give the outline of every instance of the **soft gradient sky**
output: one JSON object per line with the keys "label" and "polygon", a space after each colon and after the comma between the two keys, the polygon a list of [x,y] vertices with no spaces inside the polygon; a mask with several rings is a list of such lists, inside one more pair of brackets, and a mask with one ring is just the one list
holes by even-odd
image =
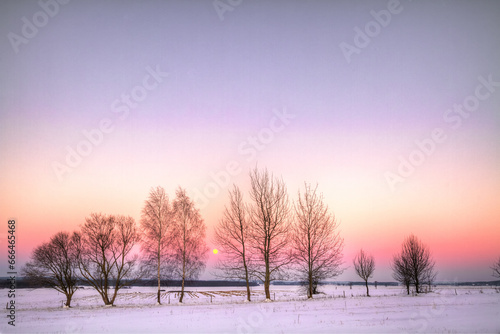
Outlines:
{"label": "soft gradient sky", "polygon": [[[227,200],[227,186],[211,186],[212,175],[225,171],[228,164],[237,164],[238,170],[229,179],[246,189],[250,167],[266,167],[285,180],[292,200],[304,182],[318,183],[327,203],[341,224],[347,270],[338,280],[355,280],[351,260],[361,247],[375,256],[377,266],[373,280],[391,280],[390,259],[397,252],[404,237],[414,232],[433,252],[439,273],[438,280],[492,280],[490,266],[500,254],[500,87],[492,85],[492,91],[456,129],[444,117],[445,113],[474,94],[482,76],[500,82],[500,3],[496,1],[401,1],[387,25],[371,36],[369,44],[347,61],[340,46],[343,42],[354,46],[356,30],[375,20],[370,11],[387,10],[390,1],[245,1],[220,16],[211,1],[72,1],[57,8],[51,5],[52,16],[44,15],[39,1],[1,1],[0,6],[0,70],[2,74],[0,94],[0,221],[4,222],[1,245],[5,245],[8,218],[17,219],[18,264],[24,264],[33,248],[61,230],[74,231],[91,212],[131,215],[138,221],[142,207],[151,187],[162,186],[172,195],[179,184],[198,200],[210,236]],[[446,137],[414,172],[392,190],[385,178],[387,172],[397,173],[400,155],[407,159],[417,148],[415,142],[430,138],[434,128],[441,128]],[[111,129],[79,164],[58,178],[53,163],[65,164],[68,148],[74,149],[86,139],[83,132],[96,128],[108,118]],[[155,87],[130,108],[120,101],[123,95],[139,94],[144,81]],[[35,19],[40,26],[36,33],[23,26]],[[14,33],[21,38],[29,36],[14,48],[11,42]],[[6,249],[0,255],[2,273],[6,271]],[[259,150],[251,149],[252,138],[260,135]],[[156,69],[163,74],[156,81],[147,74]],[[294,116],[284,122],[275,116],[285,112]],[[269,126],[275,126],[280,131],[270,133]],[[217,257],[211,253],[210,264]]]}

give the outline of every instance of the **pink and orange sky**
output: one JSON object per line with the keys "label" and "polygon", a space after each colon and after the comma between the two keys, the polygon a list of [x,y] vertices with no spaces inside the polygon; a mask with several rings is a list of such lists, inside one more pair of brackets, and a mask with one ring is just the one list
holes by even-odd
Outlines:
{"label": "pink and orange sky", "polygon": [[[434,253],[439,281],[493,280],[489,267],[500,254],[500,36],[500,6],[497,2],[411,1],[243,1],[224,13],[210,1],[107,1],[73,1],[44,8],[36,1],[5,1],[0,4],[0,67],[3,79],[0,94],[0,220],[5,222],[0,244],[5,245],[8,218],[17,220],[18,265],[26,262],[33,248],[61,230],[74,231],[91,212],[129,215],[139,221],[142,207],[151,187],[162,186],[172,195],[180,184],[198,201],[210,237],[227,201],[227,183],[235,183],[247,190],[249,169],[259,165],[284,178],[292,200],[305,182],[316,183],[339,222],[345,245],[344,258],[347,269],[338,280],[356,280],[351,263],[360,247],[375,255],[377,265],[373,280],[391,281],[390,261],[405,237],[414,232]],[[387,173],[398,173],[401,158],[415,161],[414,171],[391,186]],[[46,10],[52,11],[32,35],[26,38],[26,21],[42,20]],[[362,45],[357,32],[375,28],[366,42]],[[229,171],[233,173],[216,187],[213,178]],[[0,253],[0,269],[6,273],[7,251]],[[425,142],[431,153],[422,156],[416,142]],[[209,254],[209,268],[202,278],[211,278],[209,269],[219,255]],[[428,144],[434,130],[440,129],[439,143]],[[393,14],[381,25],[374,18],[388,12]],[[74,157],[66,161],[70,149],[81,153],[81,161]],[[346,57],[345,45],[358,49]],[[91,133],[94,143],[86,144],[86,133]]]}

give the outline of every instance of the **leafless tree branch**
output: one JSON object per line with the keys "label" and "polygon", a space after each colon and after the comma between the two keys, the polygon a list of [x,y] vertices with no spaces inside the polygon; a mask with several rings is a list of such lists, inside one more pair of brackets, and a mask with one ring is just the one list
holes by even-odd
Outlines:
{"label": "leafless tree branch", "polygon": [[410,285],[414,285],[416,293],[420,293],[422,285],[427,283],[430,287],[437,274],[434,269],[435,263],[432,259],[430,251],[417,237],[412,234],[403,242],[401,252],[394,257],[392,266],[394,271],[393,276],[397,281],[405,285],[409,295],[410,289]]}
{"label": "leafless tree branch", "polygon": [[[134,267],[137,261],[137,256],[131,256],[132,247],[140,241],[140,236],[137,230],[133,218],[122,216],[109,216],[93,213],[87,219],[80,232],[75,233],[72,239],[74,243],[77,254],[77,264],[79,271],[82,276],[101,296],[105,305],[113,305],[119,289],[130,284],[134,280],[139,278],[140,274],[134,272]],[[109,291],[110,287],[115,289],[111,294]]]}
{"label": "leafless tree branch", "polygon": [[252,203],[249,210],[250,237],[253,250],[252,251],[255,255],[255,267],[254,276],[263,282],[266,296],[266,299],[270,300],[270,282],[277,279],[284,279],[287,267],[292,261],[288,239],[291,226],[290,215],[290,207],[287,192],[284,182],[280,179],[275,178],[266,170],[260,171],[256,168],[250,172],[251,187],[250,192]]}
{"label": "leafless tree branch", "polygon": [[317,185],[314,189],[309,185],[305,183],[305,188],[303,193],[298,192],[298,199],[294,206],[295,216],[295,224],[291,227],[290,239],[292,247],[292,257],[301,279],[306,283],[308,298],[312,298],[316,291],[317,284],[322,280],[337,276],[344,271],[341,269],[342,259],[342,254],[344,243],[337,230],[338,224],[333,215],[329,212],[328,207],[324,202],[322,195],[317,193]]}
{"label": "leafless tree branch", "polygon": [[168,196],[162,187],[158,187],[151,190],[142,210],[141,225],[143,236],[141,247],[143,258],[143,271],[150,273],[154,272],[156,274],[158,287],[157,294],[157,303],[161,305],[161,278],[171,278],[172,274],[172,265],[170,259],[170,248],[169,246],[172,242],[172,234],[174,215],[173,205],[171,203]]}
{"label": "leafless tree branch", "polygon": [[205,267],[205,262],[208,249],[205,241],[206,231],[206,227],[200,214],[198,209],[196,209],[194,203],[187,195],[185,189],[179,188],[176,192],[176,198],[173,205],[174,205],[175,218],[173,228],[172,248],[173,254],[173,267],[175,275],[181,278],[181,292],[179,302],[183,302],[185,282],[188,279],[198,278]]}
{"label": "leafless tree branch", "polygon": [[33,282],[44,286],[48,286],[64,294],[66,298],[65,306],[70,307],[72,297],[76,290],[77,279],[76,266],[76,254],[74,251],[74,245],[68,232],[60,232],[52,237],[50,241],[39,246],[34,249],[31,259],[22,270],[23,275]]}
{"label": "leafless tree branch", "polygon": [[498,259],[491,268],[493,271],[493,276],[499,278],[500,278],[500,256]]}
{"label": "leafless tree branch", "polygon": [[368,297],[370,296],[369,294],[368,279],[372,277],[375,267],[375,262],[373,256],[367,254],[361,249],[354,259],[353,264],[357,275],[365,281],[366,288]]}
{"label": "leafless tree branch", "polygon": [[250,285],[250,279],[253,272],[251,255],[249,251],[249,229],[247,209],[243,201],[242,195],[238,187],[234,186],[229,193],[229,206],[225,208],[223,217],[215,229],[215,234],[214,241],[219,247],[224,257],[224,260],[219,260],[216,266],[217,272],[217,276],[227,279],[242,279],[246,281],[247,296],[247,300],[251,302]]}

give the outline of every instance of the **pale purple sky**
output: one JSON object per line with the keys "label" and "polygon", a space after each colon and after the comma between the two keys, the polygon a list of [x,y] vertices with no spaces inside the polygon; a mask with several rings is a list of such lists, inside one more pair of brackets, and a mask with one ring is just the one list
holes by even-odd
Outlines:
{"label": "pale purple sky", "polygon": [[[375,19],[371,13],[389,9],[393,1],[244,1],[220,17],[211,1],[75,1],[49,8],[55,14],[22,44],[12,44],[14,34],[22,39],[24,21],[43,20],[43,10],[38,1],[1,1],[0,6],[0,70],[2,74],[0,94],[0,219],[16,218],[19,222],[20,259],[25,260],[32,248],[61,229],[74,230],[92,212],[127,214],[139,221],[141,208],[150,188],[161,185],[172,195],[179,184],[194,196],[198,193],[207,195],[201,211],[210,232],[222,213],[227,191],[226,185],[218,187],[216,196],[208,196],[213,173],[220,173],[234,160],[241,170],[229,180],[246,187],[248,170],[257,164],[285,178],[292,200],[304,181],[316,183],[339,220],[346,243],[345,260],[349,266],[355,253],[361,247],[377,256],[379,265],[375,280],[391,280],[389,261],[406,235],[413,232],[435,251],[440,280],[491,280],[489,265],[499,255],[500,226],[500,91],[492,91],[455,130],[457,118],[445,120],[445,112],[474,94],[482,76],[500,82],[500,2],[494,1],[401,1],[387,23],[348,62],[341,48],[342,42],[355,46],[355,27],[363,30]],[[392,189],[386,178],[387,172],[397,173],[400,155],[407,159],[416,148],[415,142],[430,138],[434,128],[442,128],[446,137],[415,171]],[[89,131],[108,118],[112,128],[69,173],[56,174],[53,163],[65,165],[68,147],[75,150],[86,139],[82,131]],[[154,86],[132,109],[120,100],[123,94],[139,93],[144,82]],[[249,136],[265,136],[272,123],[280,128],[260,144],[261,151],[253,148]],[[285,111],[294,117],[280,123],[276,115]],[[351,267],[339,279],[355,279]],[[149,73],[156,70],[165,74],[156,81]]]}

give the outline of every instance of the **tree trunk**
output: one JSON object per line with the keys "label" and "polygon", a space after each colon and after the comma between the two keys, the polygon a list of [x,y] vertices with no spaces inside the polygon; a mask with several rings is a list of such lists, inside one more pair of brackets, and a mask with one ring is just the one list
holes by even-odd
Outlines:
{"label": "tree trunk", "polygon": [[157,272],[158,286],[157,299],[157,303],[160,304],[161,304],[160,295],[161,286],[160,271],[160,254],[158,254],[158,263]]}
{"label": "tree trunk", "polygon": [[308,285],[308,299],[312,299],[313,297],[313,281],[312,274],[311,270],[309,270]]}
{"label": "tree trunk", "polygon": [[183,257],[183,263],[182,274],[181,291],[179,302],[180,303],[182,303],[183,302],[184,292],[185,281],[186,271],[185,267],[186,265],[185,251],[184,250]]}
{"label": "tree trunk", "polygon": [[308,290],[308,299],[312,299],[313,297],[313,286],[312,267],[312,263],[311,248],[312,250],[311,243],[311,233],[309,228],[307,235],[308,241],[308,259],[307,257],[308,263],[308,279],[309,283]]}
{"label": "tree trunk", "polygon": [[184,293],[184,289],[186,273],[186,227],[184,224],[183,229],[183,241],[182,248],[183,246],[182,253],[182,273],[181,292],[179,302],[180,303],[184,302],[183,301]]}
{"label": "tree trunk", "polygon": [[266,236],[265,245],[264,255],[265,265],[265,280],[264,285],[266,297],[267,300],[270,300],[270,269],[269,256],[270,242],[269,237]]}
{"label": "tree trunk", "polygon": [[110,305],[111,303],[109,299],[108,288],[109,287],[105,286],[100,293],[101,296],[105,305]]}
{"label": "tree trunk", "polygon": [[110,302],[111,305],[114,305],[114,302],[117,296],[117,294],[119,290],[120,286],[119,288],[119,281],[117,280],[115,284],[113,295],[113,296]]}
{"label": "tree trunk", "polygon": [[183,302],[184,292],[184,288],[185,278],[183,275],[182,279],[181,288],[181,292],[180,296],[179,303],[182,303]]}
{"label": "tree trunk", "polygon": [[369,292],[368,282],[366,279],[365,283],[367,292],[367,296],[370,297]]}
{"label": "tree trunk", "polygon": [[246,283],[247,295],[247,299],[250,303],[251,299],[251,294],[249,284],[248,270],[245,259],[244,261],[245,277]]}
{"label": "tree trunk", "polygon": [[67,294],[66,296],[67,300],[66,301],[65,306],[70,307],[71,307],[71,300],[72,296],[71,294]]}
{"label": "tree trunk", "polygon": [[270,278],[269,267],[269,263],[266,263],[266,269],[264,285],[265,291],[266,299],[270,300]]}
{"label": "tree trunk", "polygon": [[248,278],[246,283],[247,293],[247,301],[249,301],[250,303],[251,299],[251,294],[249,285]]}
{"label": "tree trunk", "polygon": [[[269,271],[269,257],[267,256],[265,257],[266,265],[266,274],[264,282],[264,290],[266,293],[266,299],[271,299],[271,292],[269,289],[269,287],[271,283],[271,274]],[[269,247],[268,248],[269,250]]]}
{"label": "tree trunk", "polygon": [[114,305],[114,302],[116,298],[118,290],[116,287],[112,298],[109,304],[112,305]]}

